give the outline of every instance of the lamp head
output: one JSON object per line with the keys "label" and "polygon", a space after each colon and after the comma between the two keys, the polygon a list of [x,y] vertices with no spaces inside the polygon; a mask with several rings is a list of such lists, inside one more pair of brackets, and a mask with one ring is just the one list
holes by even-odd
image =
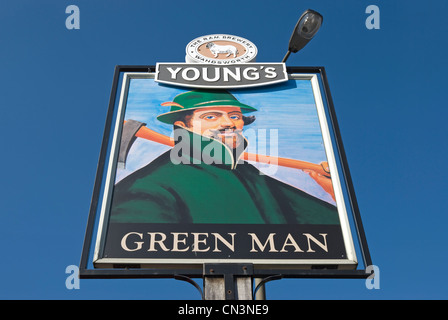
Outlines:
{"label": "lamp head", "polygon": [[322,24],[323,19],[322,15],[315,11],[310,9],[308,9],[302,14],[297,23],[291,36],[289,43],[289,51],[295,53],[302,49],[315,35],[319,29]]}

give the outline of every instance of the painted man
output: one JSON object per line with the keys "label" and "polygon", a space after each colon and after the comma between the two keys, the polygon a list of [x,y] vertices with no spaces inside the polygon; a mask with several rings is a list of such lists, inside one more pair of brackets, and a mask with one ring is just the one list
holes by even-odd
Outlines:
{"label": "painted man", "polygon": [[242,133],[244,125],[254,121],[254,116],[246,117],[245,114],[256,111],[256,109],[240,102],[227,91],[194,90],[177,95],[172,102],[161,104],[172,107],[170,111],[158,116],[158,120],[174,126],[176,143],[174,147],[141,169],[120,181],[115,187],[112,203],[111,222],[185,223],[290,224],[340,224],[336,207],[289,185],[263,174],[250,163],[239,160],[248,144]]}

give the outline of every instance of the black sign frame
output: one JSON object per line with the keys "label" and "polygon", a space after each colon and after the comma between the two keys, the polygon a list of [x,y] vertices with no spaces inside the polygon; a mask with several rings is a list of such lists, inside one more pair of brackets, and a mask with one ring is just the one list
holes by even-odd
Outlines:
{"label": "black sign frame", "polygon": [[[126,66],[120,65],[115,67],[114,76],[99,159],[87,224],[79,268],[79,278],[86,278],[104,279],[119,278],[125,279],[134,278],[170,278],[181,279],[185,277],[194,278],[200,278],[204,276],[204,269],[192,268],[168,267],[140,269],[127,266],[117,266],[113,269],[104,269],[92,268],[88,265],[92,255],[92,243],[97,225],[98,214],[97,213],[102,190],[109,145],[111,141],[111,130],[114,118],[114,109],[116,109],[118,86],[125,72],[155,72],[155,66]],[[309,269],[263,267],[251,268],[251,276],[262,278],[274,276],[278,278],[342,278],[347,279],[366,278],[372,275],[367,271],[367,267],[373,265],[357,201],[351,176],[348,166],[343,144],[329,87],[325,67],[287,67],[287,73],[316,74],[320,75],[323,97],[326,101],[329,113],[329,117],[336,143],[336,149],[335,153],[339,158],[342,169],[341,181],[344,182],[358,242],[358,247],[361,254],[363,268],[352,270],[344,270],[332,269],[330,265]]]}

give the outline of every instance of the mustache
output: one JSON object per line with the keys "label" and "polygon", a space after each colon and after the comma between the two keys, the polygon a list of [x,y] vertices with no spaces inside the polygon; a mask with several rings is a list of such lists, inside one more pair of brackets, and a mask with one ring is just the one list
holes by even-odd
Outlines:
{"label": "mustache", "polygon": [[241,134],[243,131],[242,129],[230,128],[225,128],[221,129],[210,129],[208,130],[214,134],[231,133]]}
{"label": "mustache", "polygon": [[210,137],[212,138],[220,141],[228,138],[224,135],[227,134],[235,134],[238,139],[241,139],[243,135],[242,134],[243,130],[234,128],[225,128],[221,129],[210,129],[211,135]]}

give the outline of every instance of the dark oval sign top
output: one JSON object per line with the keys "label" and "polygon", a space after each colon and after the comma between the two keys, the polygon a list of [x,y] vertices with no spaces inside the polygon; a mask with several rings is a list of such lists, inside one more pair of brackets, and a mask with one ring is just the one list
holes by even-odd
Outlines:
{"label": "dark oval sign top", "polygon": [[286,71],[286,67],[284,63],[258,63],[236,64],[208,64],[186,63],[157,63],[155,81],[162,83],[193,88],[220,88],[225,89],[251,87],[268,85],[283,82],[288,80],[288,76]]}

